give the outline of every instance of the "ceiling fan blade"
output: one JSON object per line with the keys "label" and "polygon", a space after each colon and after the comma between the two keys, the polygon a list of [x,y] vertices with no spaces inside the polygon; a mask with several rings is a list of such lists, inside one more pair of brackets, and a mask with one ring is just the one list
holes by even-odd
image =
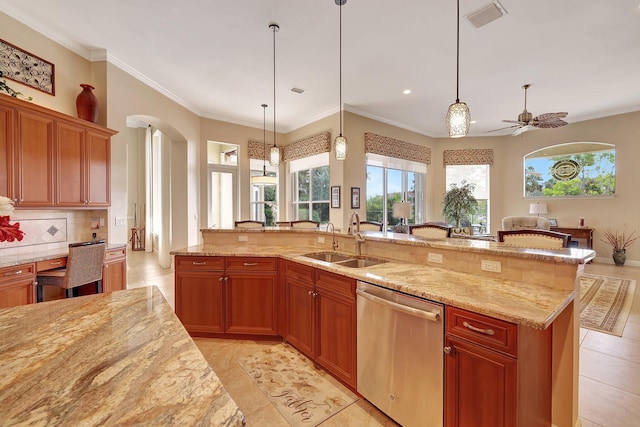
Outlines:
{"label": "ceiling fan blade", "polygon": [[514,125],[512,126],[511,126],[495,129],[488,131],[483,132],[486,133],[487,133],[499,131],[503,130],[510,129],[518,127],[521,127],[518,125]]}
{"label": "ceiling fan blade", "polygon": [[502,120],[502,122],[509,123],[519,124],[521,125],[525,125],[528,123],[524,122],[515,120]]}
{"label": "ceiling fan blade", "polygon": [[536,128],[532,125],[526,125],[515,130],[512,134],[513,136],[517,136],[520,135],[525,132],[535,129]]}
{"label": "ceiling fan blade", "polygon": [[568,124],[568,123],[562,120],[558,120],[554,121],[550,121],[540,122],[532,125],[538,128],[555,128],[564,126]]}
{"label": "ceiling fan blade", "polygon": [[553,113],[545,113],[533,118],[533,120],[539,122],[552,121],[556,121],[564,118],[569,114],[566,112],[557,112]]}

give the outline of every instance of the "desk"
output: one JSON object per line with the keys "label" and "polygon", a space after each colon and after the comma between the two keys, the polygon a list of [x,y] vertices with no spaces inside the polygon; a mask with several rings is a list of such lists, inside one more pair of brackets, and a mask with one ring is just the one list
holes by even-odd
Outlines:
{"label": "desk", "polygon": [[587,248],[592,249],[593,245],[593,228],[578,228],[556,227],[551,227],[550,230],[552,231],[569,234],[572,236],[572,239],[585,239],[587,244]]}

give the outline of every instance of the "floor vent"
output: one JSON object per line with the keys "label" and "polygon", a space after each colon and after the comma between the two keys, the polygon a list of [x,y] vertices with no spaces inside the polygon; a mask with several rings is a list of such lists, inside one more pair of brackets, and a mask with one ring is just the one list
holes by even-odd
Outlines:
{"label": "floor vent", "polygon": [[464,16],[471,24],[477,28],[479,28],[501,17],[507,13],[506,9],[496,0],[472,12]]}

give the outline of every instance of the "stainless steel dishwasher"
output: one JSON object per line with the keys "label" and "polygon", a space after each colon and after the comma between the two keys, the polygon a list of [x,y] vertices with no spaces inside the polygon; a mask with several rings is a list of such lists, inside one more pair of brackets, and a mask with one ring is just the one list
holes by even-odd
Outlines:
{"label": "stainless steel dishwasher", "polygon": [[421,426],[443,426],[443,342],[444,336],[443,305],[390,290],[363,282],[358,282],[357,291],[357,390],[369,401],[404,427]]}

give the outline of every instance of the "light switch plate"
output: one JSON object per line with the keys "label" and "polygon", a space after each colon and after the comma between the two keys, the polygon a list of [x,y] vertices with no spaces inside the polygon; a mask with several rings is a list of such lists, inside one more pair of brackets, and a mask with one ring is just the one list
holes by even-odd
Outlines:
{"label": "light switch plate", "polygon": [[241,235],[239,236],[238,237],[238,241],[241,242],[248,242],[249,239],[247,235]]}
{"label": "light switch plate", "polygon": [[441,254],[428,252],[428,262],[443,264],[443,255]]}
{"label": "light switch plate", "polygon": [[318,243],[321,243],[319,244],[325,243],[325,238],[323,236],[319,236],[318,239]]}
{"label": "light switch plate", "polygon": [[499,273],[501,272],[501,262],[497,261],[481,260],[481,270],[490,272]]}
{"label": "light switch plate", "polygon": [[116,217],[115,220],[115,225],[118,226],[125,226],[126,224],[126,218],[124,217]]}

